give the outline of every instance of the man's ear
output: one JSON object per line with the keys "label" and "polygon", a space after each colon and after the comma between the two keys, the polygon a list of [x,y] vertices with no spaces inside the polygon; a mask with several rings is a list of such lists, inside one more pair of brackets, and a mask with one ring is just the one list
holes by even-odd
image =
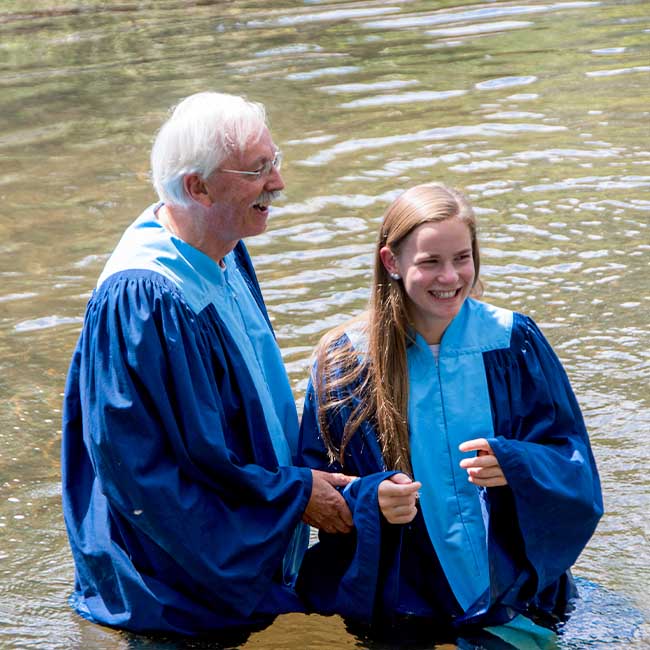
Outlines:
{"label": "man's ear", "polygon": [[195,201],[209,207],[212,203],[204,180],[198,173],[191,173],[184,176],[183,179],[184,188],[187,195]]}
{"label": "man's ear", "polygon": [[384,266],[388,273],[399,273],[396,259],[392,251],[388,246],[383,246],[379,252],[380,258]]}

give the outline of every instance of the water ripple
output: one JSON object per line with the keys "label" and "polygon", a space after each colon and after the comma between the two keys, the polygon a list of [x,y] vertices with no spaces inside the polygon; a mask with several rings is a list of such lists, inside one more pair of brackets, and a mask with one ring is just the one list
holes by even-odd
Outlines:
{"label": "water ripple", "polygon": [[507,88],[514,86],[527,85],[537,81],[537,76],[509,76],[505,77],[496,78],[477,83],[475,87],[480,90],[489,90]]}
{"label": "water ripple", "polygon": [[627,48],[625,47],[610,47],[608,48],[600,48],[591,50],[591,53],[598,55],[620,54],[625,52]]}
{"label": "water ripple", "polygon": [[34,319],[26,320],[15,325],[15,330],[18,332],[26,332],[51,328],[61,326],[59,325],[78,324],[83,323],[83,316],[73,317],[64,317],[55,315],[51,315]]}
{"label": "water ripple", "polygon": [[28,299],[37,297],[39,293],[29,292],[23,292],[19,293],[13,293],[4,295],[0,295],[0,303],[5,302],[11,302],[15,301]]}
{"label": "water ripple", "polygon": [[340,108],[356,108],[370,106],[375,106],[390,105],[420,102],[438,101],[450,98],[464,95],[468,91],[462,90],[449,90],[447,91],[421,91],[398,94],[390,94],[368,97],[340,104]]}
{"label": "water ripple", "polygon": [[642,176],[626,176],[617,178],[611,177],[591,177],[569,178],[551,183],[540,184],[522,187],[522,191],[527,192],[544,192],[575,189],[577,188],[586,189],[588,188],[600,191],[614,189],[633,189],[637,188],[650,187],[650,177]]}
{"label": "water ripple", "polygon": [[435,36],[451,36],[449,37],[472,35],[477,35],[523,28],[531,26],[533,23],[525,21],[503,21],[486,24],[474,25],[470,25],[459,27],[453,27],[433,30],[429,30],[425,33]]}
{"label": "water ripple", "polygon": [[[334,195],[315,196],[307,199],[301,202],[293,203],[278,207],[274,211],[278,216],[292,214],[311,214],[319,212],[324,208],[333,205],[348,208],[354,208],[367,207],[379,203],[384,203],[394,198],[394,192],[373,195],[369,194],[356,194]],[[313,227],[313,222],[308,227]]]}
{"label": "water ripple", "polygon": [[566,126],[528,123],[507,124],[503,123],[486,123],[475,125],[443,127],[428,129],[413,133],[380,137],[353,139],[342,142],[327,149],[322,150],[314,155],[297,163],[305,165],[321,165],[328,164],[340,154],[356,153],[364,149],[376,149],[395,145],[420,141],[445,140],[454,138],[487,137],[493,135],[507,135],[522,132],[548,133],[568,130]]}
{"label": "water ripple", "polygon": [[363,93],[381,90],[391,90],[408,87],[420,84],[420,81],[413,79],[409,80],[391,80],[363,83],[354,83],[340,84],[325,86],[321,86],[317,89],[330,94],[349,93]]}
{"label": "water ripple", "polygon": [[551,5],[524,6],[520,5],[510,6],[497,6],[451,13],[423,14],[415,14],[408,16],[393,18],[386,20],[370,21],[363,24],[364,28],[379,29],[400,29],[412,27],[417,27],[478,19],[492,19],[507,16],[538,13],[545,13],[568,9],[587,8],[600,6],[601,2],[567,2],[565,3],[555,3]]}
{"label": "water ripple", "polygon": [[567,159],[588,158],[619,158],[625,150],[619,147],[612,147],[607,149],[591,149],[593,150],[570,148],[556,148],[533,151],[524,151],[515,153],[512,157],[517,160],[534,161],[534,160],[545,159],[549,161],[563,161]]}
{"label": "water ripple", "polygon": [[315,44],[295,43],[297,44],[285,45],[255,52],[254,56],[259,57],[270,57],[290,55],[293,56],[309,52],[322,52],[323,48],[320,46]]}
{"label": "water ripple", "polygon": [[400,6],[389,6],[387,7],[382,7],[355,9],[339,9],[330,11],[318,12],[311,12],[302,14],[281,16],[262,20],[250,20],[246,22],[247,27],[255,28],[262,27],[299,25],[309,23],[335,21],[394,13],[400,11]]}
{"label": "water ripple", "polygon": [[293,73],[286,75],[286,79],[291,80],[310,80],[325,76],[331,76],[349,74],[360,71],[359,66],[341,66],[337,67],[322,68],[298,73]]}
{"label": "water ripple", "polygon": [[490,114],[485,116],[486,118],[491,119],[541,119],[545,117],[545,114],[541,113],[537,113],[522,111],[501,111],[499,112]]}
{"label": "water ripple", "polygon": [[605,70],[589,71],[585,73],[586,76],[591,77],[598,77],[615,76],[625,74],[635,73],[640,72],[650,72],[650,66],[632,66],[634,67],[615,69]]}

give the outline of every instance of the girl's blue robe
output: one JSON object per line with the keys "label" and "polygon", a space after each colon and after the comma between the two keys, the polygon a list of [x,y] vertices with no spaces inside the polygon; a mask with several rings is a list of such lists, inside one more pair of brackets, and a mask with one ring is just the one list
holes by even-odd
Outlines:
{"label": "girl's blue robe", "polygon": [[[549,626],[564,615],[575,588],[570,569],[594,531],[603,510],[600,483],[580,409],[561,364],[534,322],[528,317],[469,299],[443,336],[437,361],[419,334],[408,348],[409,388],[409,428],[415,480],[424,482],[416,518],[408,525],[389,525],[378,510],[377,489],[380,482],[394,472],[386,472],[373,423],[365,421],[346,446],[343,465],[329,461],[319,430],[315,389],[311,380],[307,390],[299,440],[299,461],[310,467],[361,476],[343,492],[353,514],[355,531],[348,535],[320,533],[319,542],[307,550],[297,587],[310,609],[324,614],[337,613],[360,623],[389,627],[405,619],[427,620],[443,632],[475,625],[499,625],[522,613]],[[509,484],[505,487],[478,488],[467,482],[466,472],[457,465],[464,456],[457,450],[460,441],[487,437]],[[357,397],[327,417],[334,445],[339,446],[343,430]],[[363,354],[363,336],[355,331],[343,335],[335,346],[350,343]],[[334,392],[334,399],[350,398],[354,386],[347,386]],[[475,543],[477,563],[470,568]],[[451,515],[440,510],[452,503]]]}
{"label": "girl's blue robe", "polygon": [[[242,336],[224,324],[222,310],[210,297],[223,273],[208,257],[179,240],[171,238],[148,209],[126,232],[88,304],[83,330],[74,353],[65,392],[62,450],[63,511],[76,570],[72,604],[81,615],[95,622],[139,632],[153,631],[197,635],[268,624],[277,614],[303,609],[292,587],[286,552],[294,537],[311,492],[311,470],[282,463],[264,406],[273,400],[262,395],[238,344]],[[226,259],[237,270],[242,293],[248,290],[248,314],[257,309],[257,328],[266,343],[256,355],[277,355],[270,395],[283,397],[275,402],[279,421],[288,423],[297,437],[298,415],[246,247],[241,242]]]}

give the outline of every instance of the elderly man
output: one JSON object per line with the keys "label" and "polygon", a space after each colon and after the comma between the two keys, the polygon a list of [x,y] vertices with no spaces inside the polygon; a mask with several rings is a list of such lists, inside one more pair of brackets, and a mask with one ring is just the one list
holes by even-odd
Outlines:
{"label": "elderly man", "polygon": [[264,232],[270,205],[284,186],[280,171],[281,155],[271,139],[262,106],[228,94],[198,93],[181,102],[157,135],[152,152],[153,181],[161,202],[147,208],[127,230],[104,268],[89,302],[81,335],[73,356],[65,393],[62,453],[63,509],[76,570],[72,605],[82,616],[95,622],[139,632],[160,631],[194,635],[264,626],[279,613],[302,610],[292,588],[310,524],[331,531],[349,532],[352,518],[338,490],[350,479],[291,465],[299,425],[294,400],[249,256],[241,239]]}

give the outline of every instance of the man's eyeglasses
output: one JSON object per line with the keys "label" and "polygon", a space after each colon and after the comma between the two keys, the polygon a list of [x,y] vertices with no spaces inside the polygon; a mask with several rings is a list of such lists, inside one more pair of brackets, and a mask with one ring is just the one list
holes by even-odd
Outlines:
{"label": "man's eyeglasses", "polygon": [[260,179],[262,177],[270,175],[273,169],[280,170],[282,162],[282,151],[276,150],[274,159],[266,162],[258,169],[254,171],[247,171],[227,169],[220,169],[217,171],[228,173],[233,173],[251,176],[256,180]]}

